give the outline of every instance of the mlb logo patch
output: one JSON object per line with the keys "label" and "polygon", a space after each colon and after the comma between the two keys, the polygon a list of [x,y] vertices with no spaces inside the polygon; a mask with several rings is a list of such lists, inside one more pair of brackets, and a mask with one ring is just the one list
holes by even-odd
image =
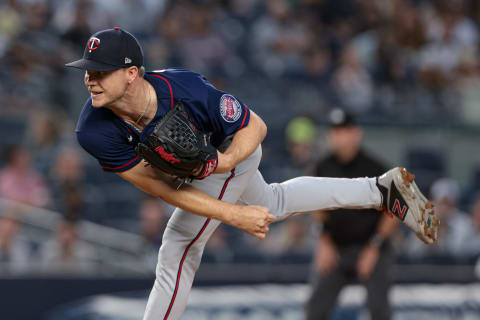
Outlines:
{"label": "mlb logo patch", "polygon": [[220,112],[223,119],[227,122],[232,123],[236,121],[240,118],[242,111],[240,103],[236,99],[236,98],[231,95],[227,94],[222,95],[222,96],[220,100]]}

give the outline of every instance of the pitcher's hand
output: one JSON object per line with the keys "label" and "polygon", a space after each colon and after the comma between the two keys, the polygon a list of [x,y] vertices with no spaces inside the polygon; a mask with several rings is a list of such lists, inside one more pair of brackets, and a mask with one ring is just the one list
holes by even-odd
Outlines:
{"label": "pitcher's hand", "polygon": [[241,206],[239,210],[233,215],[228,223],[233,226],[238,228],[260,239],[265,239],[266,234],[269,230],[269,224],[275,221],[275,217],[271,214],[269,212],[267,208],[259,206]]}

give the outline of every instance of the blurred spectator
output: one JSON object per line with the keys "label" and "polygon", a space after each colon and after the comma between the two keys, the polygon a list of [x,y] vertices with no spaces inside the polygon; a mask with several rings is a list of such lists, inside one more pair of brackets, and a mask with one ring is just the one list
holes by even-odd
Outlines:
{"label": "blurred spectator", "polygon": [[[52,13],[52,24],[59,34],[68,34],[70,30],[77,30],[78,26],[82,25],[91,30],[99,30],[109,28],[111,28],[113,24],[113,19],[108,12],[102,11],[103,7],[102,3],[112,5],[111,1],[103,1],[103,2],[88,0],[74,0],[70,1],[54,0],[54,6],[55,10]],[[84,45],[88,39],[85,39],[85,41],[76,45],[83,49]],[[92,34],[88,33],[87,38]]]}
{"label": "blurred spectator", "polygon": [[308,31],[302,23],[294,18],[292,5],[286,0],[268,0],[266,3],[266,15],[257,20],[252,27],[251,32],[251,55],[258,69],[271,76],[280,76],[284,74],[295,74],[299,73],[302,67],[302,53],[308,46],[311,36]]}
{"label": "blurred spectator", "polygon": [[454,75],[453,71],[459,63],[462,52],[466,48],[462,48],[459,43],[455,42],[451,33],[446,33],[440,41],[428,43],[419,53],[419,63],[421,80],[424,86],[429,89],[435,91],[439,91],[445,89],[454,79],[451,77]]}
{"label": "blurred spectator", "polygon": [[1,109],[1,113],[19,113],[23,115],[28,111],[34,110],[36,108],[42,108],[50,101],[51,89],[45,79],[52,75],[47,67],[38,63],[40,56],[38,48],[34,47],[32,43],[25,41],[15,40],[11,45],[2,59],[1,57],[2,64],[7,67],[0,69],[0,80],[2,84],[0,87],[0,98],[4,102]]}
{"label": "blurred spectator", "polygon": [[461,257],[467,254],[468,250],[467,244],[471,235],[471,220],[467,214],[459,209],[457,203],[460,193],[460,188],[456,180],[449,178],[440,178],[433,183],[430,192],[432,201],[435,206],[434,210],[440,220],[440,226],[438,232],[438,239],[436,243],[428,246],[419,241],[410,234],[404,247],[406,253],[412,257],[421,257],[434,256],[445,257],[451,256]]}
{"label": "blurred spectator", "polygon": [[[56,31],[51,25],[51,12],[47,1],[28,1],[24,3],[25,27],[23,31],[19,36],[19,40],[30,45],[34,48],[36,55],[33,62],[37,69],[47,76],[52,75],[63,70],[63,51],[61,47],[60,39]],[[51,89],[54,90],[54,83],[45,83],[45,85],[51,86]],[[51,96],[52,101],[56,99],[56,96]]]}
{"label": "blurred spectator", "polygon": [[8,0],[0,4],[0,58],[4,54],[10,43],[21,31],[23,24],[19,5],[17,0]]}
{"label": "blurred spectator", "polygon": [[422,13],[421,6],[415,4],[415,1],[393,1],[394,5],[392,9],[393,39],[394,43],[398,45],[398,48],[402,50],[407,57],[412,54],[426,44],[427,40],[427,33],[425,24],[422,18]]}
{"label": "blurred spectator", "polygon": [[303,57],[303,72],[306,78],[310,81],[314,81],[320,84],[327,82],[331,69],[331,58],[330,53],[326,48],[322,46],[317,44],[310,47],[304,52]]}
{"label": "blurred spectator", "polygon": [[64,146],[58,153],[55,158],[50,169],[50,176],[54,199],[57,210],[70,219],[77,220],[84,218],[86,202],[84,175],[84,166],[81,155],[76,147]]}
{"label": "blurred spectator", "polygon": [[188,15],[188,6],[185,5],[183,1],[170,2],[168,9],[158,16],[158,18],[154,25],[153,34],[149,41],[145,42],[146,46],[144,52],[147,66],[152,65],[170,67],[182,65],[179,50],[180,40],[183,38],[185,29],[184,26],[184,21]]}
{"label": "blurred spectator", "polygon": [[337,98],[343,107],[349,111],[358,114],[364,113],[368,111],[372,108],[373,98],[373,84],[372,79],[367,69],[358,58],[355,47],[351,44],[347,44],[344,48],[341,54],[339,66],[334,72],[332,76],[332,85],[336,93]]}
{"label": "blurred spectator", "polygon": [[[364,210],[341,209],[331,211],[321,212],[313,216],[320,228],[314,260],[315,275],[314,286],[309,300],[307,304],[306,319],[311,320],[329,319],[336,303],[338,295],[345,285],[354,281],[359,280],[367,289],[367,306],[370,313],[371,319],[391,319],[391,310],[388,295],[392,279],[391,268],[394,262],[394,255],[389,239],[396,227],[397,221],[374,209]],[[316,175],[322,177],[353,178],[367,176],[377,176],[385,172],[385,166],[363,150],[361,146],[363,132],[353,116],[340,109],[336,108],[329,114],[330,126],[328,137],[328,142],[331,152],[326,158],[317,163]]]}
{"label": "blurred spectator", "polygon": [[255,18],[258,14],[258,10],[259,4],[263,1],[257,0],[227,0],[228,12],[238,19],[245,21],[250,21]]}
{"label": "blurred spectator", "polygon": [[478,39],[478,29],[470,18],[465,15],[466,4],[466,0],[437,0],[432,2],[433,6],[431,11],[427,12],[427,16],[425,20],[427,29],[426,30],[429,41],[436,42],[441,42],[448,38],[454,43],[462,47],[473,47],[477,45]]}
{"label": "blurred spectator", "polygon": [[461,59],[455,70],[455,83],[452,85],[458,97],[459,103],[457,112],[461,113],[461,119],[466,124],[480,126],[480,92],[478,89],[480,86],[480,63],[477,50],[464,51]]}
{"label": "blurred spectator", "polygon": [[31,255],[31,249],[27,240],[21,234],[21,214],[20,210],[14,206],[3,205],[3,210],[0,211],[0,274],[19,272],[28,269]]}
{"label": "blurred spectator", "polygon": [[[376,103],[378,103],[382,111],[390,115],[395,115],[397,119],[403,115],[405,117],[405,110],[399,106],[409,103],[409,99],[413,100],[414,89],[416,85],[415,72],[415,46],[420,46],[422,41],[422,32],[415,26],[407,27],[413,24],[420,24],[415,22],[406,23],[402,19],[398,19],[400,22],[394,25],[385,25],[377,30],[375,39],[376,43],[372,57],[368,57],[370,65],[372,69],[376,86]],[[410,9],[412,11],[418,15],[416,10]],[[400,12],[398,14],[407,15]],[[422,107],[420,105],[417,110]]]}
{"label": "blurred spectator", "polygon": [[417,64],[416,59],[416,52],[424,46],[427,42],[425,28],[421,15],[421,10],[410,1],[394,1],[394,5],[391,20],[376,29],[377,43],[375,54],[375,60],[373,65],[379,86],[388,86],[396,91],[398,95],[397,99],[401,99],[405,92],[404,87],[414,88],[412,74]]}
{"label": "blurred spectator", "polygon": [[426,27],[426,34],[429,41],[419,52],[419,67],[421,84],[430,92],[431,98],[436,106],[436,111],[448,119],[457,119],[459,114],[455,101],[448,101],[452,98],[450,87],[456,82],[455,71],[461,62],[463,55],[467,52],[475,49],[478,45],[478,33],[477,29],[471,20],[462,13],[464,0],[460,0],[450,1],[440,0],[434,2],[433,10],[427,12]]}
{"label": "blurred spectator", "polygon": [[65,133],[66,129],[72,130],[71,122],[58,111],[49,108],[47,109],[34,110],[29,116],[25,139],[25,144],[32,155],[33,165],[42,175],[46,176],[56,154],[65,141]]}
{"label": "blurred spectator", "polygon": [[213,15],[214,11],[211,4],[207,6],[200,4],[192,4],[186,7],[188,9],[187,16],[183,18],[182,28],[184,29],[178,43],[179,54],[186,68],[204,74],[208,76],[220,72],[220,74],[231,74],[238,75],[239,61],[232,47],[213,26]]}
{"label": "blurred spectator", "polygon": [[[112,23],[125,29],[140,37],[142,36],[146,36],[151,32],[149,28],[144,26],[150,26],[154,24],[156,18],[163,10],[166,5],[169,1],[165,0],[105,0],[101,1],[94,1],[98,11],[111,18],[111,23],[108,27],[112,27]],[[97,28],[92,28],[95,30],[100,30]],[[131,13],[135,11],[135,15]]]}
{"label": "blurred spectator", "polygon": [[82,242],[79,238],[77,223],[75,220],[65,219],[59,221],[55,231],[54,237],[46,242],[40,250],[40,254],[41,266],[45,272],[60,273],[68,274],[81,272],[90,272],[96,270],[99,259],[97,253],[93,248]]}
{"label": "blurred spectator", "polygon": [[306,0],[302,1],[303,17],[308,24],[308,28],[314,32],[316,38],[314,43],[321,43],[325,40],[335,60],[338,55],[338,51],[342,49],[344,43],[349,40],[355,31],[355,27],[360,26],[359,20],[363,17],[359,9],[359,5],[361,5],[363,1],[349,0],[338,1],[334,0],[324,0],[320,1],[314,0]]}
{"label": "blurred spectator", "polygon": [[3,151],[4,166],[0,171],[0,197],[38,207],[44,207],[50,204],[50,191],[43,178],[32,166],[31,161],[31,155],[27,150],[20,146],[7,146]]}
{"label": "blurred spectator", "polygon": [[382,25],[382,24],[390,13],[390,12],[394,10],[394,5],[396,1],[386,1],[380,2],[365,0],[356,1],[357,8],[356,12],[358,17],[357,28],[360,32],[375,29]]}
{"label": "blurred spectator", "polygon": [[[84,44],[88,41],[89,37],[93,32],[89,22],[94,6],[91,0],[79,0],[75,1],[66,2],[62,1],[64,3],[68,3],[68,5],[75,5],[75,8],[69,12],[73,16],[68,22],[61,26],[63,28],[59,31],[61,34],[61,38],[66,41],[69,45],[73,47],[76,52],[81,53],[84,47]],[[60,14],[61,10],[56,11]]]}
{"label": "blurred spectator", "polygon": [[309,117],[299,116],[289,121],[285,130],[286,148],[289,156],[285,166],[280,171],[284,179],[288,179],[299,176],[312,174],[313,170],[314,161],[317,156],[317,151],[316,140],[317,140],[315,123]]}

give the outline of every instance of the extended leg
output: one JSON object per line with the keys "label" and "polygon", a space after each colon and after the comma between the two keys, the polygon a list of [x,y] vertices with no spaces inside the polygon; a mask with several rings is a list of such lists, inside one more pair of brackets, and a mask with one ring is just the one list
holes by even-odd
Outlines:
{"label": "extended leg", "polygon": [[403,168],[395,167],[379,177],[349,179],[341,178],[299,177],[280,183],[267,184],[262,177],[261,173],[257,171],[250,181],[249,186],[242,195],[240,199],[242,203],[259,205],[267,207],[277,220],[281,220],[295,213],[342,208],[381,208],[385,211],[394,215],[404,223],[417,234],[418,238],[428,244],[434,243],[437,239],[437,235],[440,222],[436,216],[432,204],[422,193],[414,181],[414,175]]}
{"label": "extended leg", "polygon": [[246,188],[240,199],[244,203],[252,205],[260,205],[269,208],[270,212],[280,220],[298,212],[306,212],[318,210],[325,210],[339,208],[379,208],[381,204],[381,194],[377,187],[375,178],[359,178],[355,179],[333,178],[309,177],[299,177],[280,183],[267,184],[258,170],[255,175],[250,180],[248,188]]}

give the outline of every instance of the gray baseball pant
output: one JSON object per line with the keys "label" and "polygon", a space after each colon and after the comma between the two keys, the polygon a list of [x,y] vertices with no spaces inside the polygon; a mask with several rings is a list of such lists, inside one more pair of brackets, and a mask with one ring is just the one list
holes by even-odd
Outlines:
{"label": "gray baseball pant", "polygon": [[[379,207],[381,202],[381,196],[375,184],[375,178],[359,178],[355,179],[335,178],[299,177],[280,183],[267,184],[258,170],[262,152],[260,145],[253,154],[229,173],[212,175],[202,180],[195,180],[190,184],[211,196],[226,202],[253,205],[265,206],[279,221],[295,213],[338,208],[366,208]],[[203,251],[206,243],[221,221],[219,221],[192,214],[177,208],[170,219],[164,233],[156,270],[156,279],[149,297],[143,320],[178,320],[186,307],[195,273],[200,264]]]}

